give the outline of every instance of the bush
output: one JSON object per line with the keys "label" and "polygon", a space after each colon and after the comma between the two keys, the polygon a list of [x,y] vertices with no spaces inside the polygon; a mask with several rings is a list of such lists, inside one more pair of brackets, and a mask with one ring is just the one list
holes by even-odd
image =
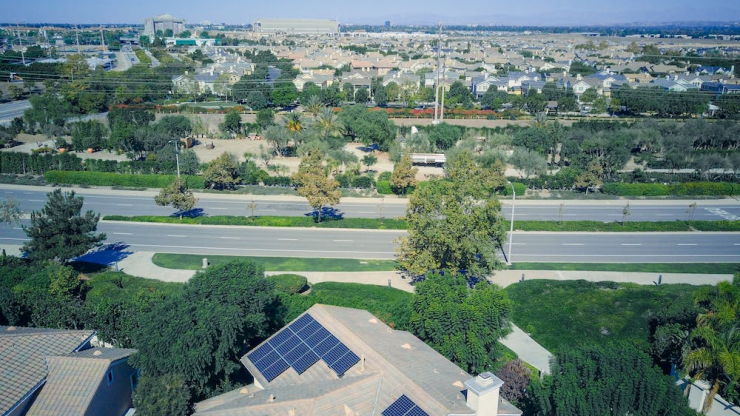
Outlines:
{"label": "bush", "polygon": [[393,194],[393,191],[389,181],[387,180],[379,180],[377,184],[377,192],[380,194],[384,195],[388,195]]}
{"label": "bush", "polygon": [[392,172],[385,171],[379,174],[378,181],[384,180],[389,181],[391,181],[390,180],[392,176]]}
{"label": "bush", "polygon": [[278,275],[268,276],[267,279],[273,282],[276,292],[290,294],[295,294],[301,292],[307,285],[307,278],[304,276],[293,274],[280,274]]}
{"label": "bush", "polygon": [[[151,188],[164,188],[168,186],[176,179],[176,175],[141,175],[95,172],[63,171],[47,171],[44,176],[49,183],[58,184],[73,184],[78,185],[101,186],[142,187]],[[195,189],[202,189],[205,187],[203,178],[199,176],[185,176],[188,188]]]}
{"label": "bush", "polygon": [[275,177],[269,176],[262,178],[262,181],[265,186],[278,186],[289,187],[293,185],[290,177],[284,176],[277,176]]}
{"label": "bush", "polygon": [[339,183],[339,187],[342,188],[350,188],[352,185],[352,180],[351,175],[347,174],[337,174],[334,179]]}
{"label": "bush", "polygon": [[[516,182],[512,183],[516,192],[517,196],[523,196],[526,192],[527,187],[524,184]],[[501,191],[502,194],[507,196],[511,195],[511,186],[507,183]]]}
{"label": "bush", "polygon": [[353,179],[352,185],[356,188],[368,189],[373,188],[375,184],[372,178],[368,176],[359,176]]}
{"label": "bush", "polygon": [[684,183],[674,184],[669,185],[650,183],[609,183],[602,185],[602,192],[606,194],[621,196],[666,196],[670,195],[681,196],[732,196],[740,194],[740,184],[725,182],[688,182]]}

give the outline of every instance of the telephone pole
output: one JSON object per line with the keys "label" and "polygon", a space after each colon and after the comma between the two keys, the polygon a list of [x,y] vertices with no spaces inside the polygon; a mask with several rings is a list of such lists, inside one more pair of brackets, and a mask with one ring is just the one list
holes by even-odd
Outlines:
{"label": "telephone pole", "polygon": [[16,22],[16,27],[19,41],[20,49],[22,57],[22,63],[25,67],[25,57],[24,52],[25,54],[24,48],[22,42],[22,38],[18,22]]}
{"label": "telephone pole", "polygon": [[76,30],[75,35],[76,33],[76,42],[77,50],[78,54],[81,54],[80,46],[79,41],[79,29],[76,24],[75,28]]}
{"label": "telephone pole", "polygon": [[440,108],[440,115],[439,122],[443,122],[444,120],[444,108],[445,86],[445,81],[446,63],[443,64],[442,73],[442,85]]}
{"label": "telephone pole", "polygon": [[437,59],[437,63],[435,85],[435,103],[433,120],[433,124],[439,123],[438,117],[439,101],[440,64],[441,52],[441,36],[442,24],[440,20],[439,24],[438,37],[437,50],[438,48]]}

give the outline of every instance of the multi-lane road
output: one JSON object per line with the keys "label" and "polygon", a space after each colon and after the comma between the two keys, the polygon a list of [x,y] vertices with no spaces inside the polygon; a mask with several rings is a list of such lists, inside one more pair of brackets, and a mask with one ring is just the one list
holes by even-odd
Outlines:
{"label": "multi-lane road", "polygon": [[[308,214],[311,210],[303,198],[270,196],[252,196],[200,194],[196,207],[202,209],[205,215],[251,215],[251,211],[247,206],[253,199],[256,204],[255,215],[300,216]],[[84,209],[89,209],[104,215],[171,215],[174,211],[170,208],[156,206],[153,200],[154,192],[95,190],[77,189],[77,193],[85,199]],[[595,202],[573,201],[563,201],[562,220],[622,221],[625,201],[599,201]],[[662,221],[687,220],[689,204],[694,201],[630,201],[628,221]],[[385,200],[358,198],[347,198],[337,207],[347,217],[398,217],[404,215],[406,207],[404,200],[390,199]],[[732,200],[699,201],[693,215],[694,220],[740,220],[740,202]],[[560,201],[525,201],[516,202],[515,215],[516,220],[560,220]],[[0,185],[0,199],[14,198],[20,201],[25,212],[42,209],[50,188],[19,187]],[[510,219],[511,209],[510,201],[504,201],[503,214]]]}
{"label": "multi-lane road", "polygon": [[[394,255],[394,240],[404,235],[405,231],[348,230],[211,226],[101,222],[98,230],[107,234],[107,243],[121,243],[133,251],[148,251],[210,255],[219,254],[237,255],[377,259],[392,259]],[[532,233],[514,232],[512,260],[516,262],[548,261],[553,262],[610,262],[633,263],[676,262],[740,262],[740,233]],[[27,239],[22,229],[0,226],[0,244],[21,244]]]}

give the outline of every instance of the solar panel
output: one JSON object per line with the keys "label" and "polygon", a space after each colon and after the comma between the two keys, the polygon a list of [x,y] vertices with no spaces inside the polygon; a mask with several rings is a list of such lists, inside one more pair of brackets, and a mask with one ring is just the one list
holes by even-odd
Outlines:
{"label": "solar panel", "polygon": [[291,337],[281,344],[276,348],[277,352],[284,356],[298,345],[304,342],[295,336],[291,336]]}
{"label": "solar panel", "polygon": [[265,369],[265,371],[262,371],[263,376],[268,380],[268,382],[273,380],[282,373],[289,368],[288,364],[285,360],[281,359],[276,360],[272,365]]}
{"label": "solar panel", "polygon": [[298,374],[302,374],[315,363],[319,360],[318,354],[317,356],[313,351],[309,351],[294,362],[292,366]]}
{"label": "solar panel", "polygon": [[406,396],[404,394],[386,409],[382,413],[383,416],[403,416],[407,414],[412,408],[416,406],[414,402]]}
{"label": "solar panel", "polygon": [[339,343],[332,349],[325,354],[320,357],[330,366],[337,361],[350,350],[343,344]]}
{"label": "solar panel", "polygon": [[301,343],[284,356],[285,360],[292,366],[295,361],[299,358],[305,354],[310,351],[309,347],[304,344],[305,343]]}
{"label": "solar panel", "polygon": [[305,340],[306,339],[319,330],[324,327],[322,325],[315,321],[313,321],[298,331],[297,330],[297,335],[301,338]]}
{"label": "solar panel", "polygon": [[317,345],[322,341],[328,337],[332,334],[327,330],[325,328],[321,327],[319,330],[305,340],[305,342],[309,345]]}
{"label": "solar panel", "polygon": [[263,358],[273,350],[271,346],[268,343],[264,344],[247,355],[248,359],[253,363]]}
{"label": "solar panel", "polygon": [[289,326],[289,328],[295,332],[297,332],[301,329],[307,325],[312,322],[315,322],[314,318],[309,315],[310,314],[305,314],[298,319]]}
{"label": "solar panel", "polygon": [[408,416],[428,416],[428,414],[424,411],[417,405],[416,405],[405,415]]}
{"label": "solar panel", "polygon": [[284,342],[288,339],[293,336],[293,332],[287,330],[283,330],[279,332],[271,339],[270,344],[272,344],[275,348]]}
{"label": "solar panel", "polygon": [[340,376],[342,375],[359,361],[359,357],[351,351],[347,350],[349,351],[344,355],[337,361],[330,365],[330,368],[336,372]]}
{"label": "solar panel", "polygon": [[313,346],[313,350],[323,359],[324,355],[341,342],[331,334],[329,337],[314,347]]}
{"label": "solar panel", "polygon": [[281,359],[280,355],[275,351],[273,350],[261,359],[254,363],[255,367],[261,372],[268,367],[273,364],[276,360]]}

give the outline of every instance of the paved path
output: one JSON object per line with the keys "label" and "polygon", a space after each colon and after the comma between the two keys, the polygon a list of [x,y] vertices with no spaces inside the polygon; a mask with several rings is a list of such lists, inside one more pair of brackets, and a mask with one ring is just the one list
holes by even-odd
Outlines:
{"label": "paved path", "polygon": [[515,352],[522,360],[536,368],[542,373],[550,374],[550,361],[553,355],[517,326],[512,323],[512,332],[506,337],[501,340],[501,343]]}

